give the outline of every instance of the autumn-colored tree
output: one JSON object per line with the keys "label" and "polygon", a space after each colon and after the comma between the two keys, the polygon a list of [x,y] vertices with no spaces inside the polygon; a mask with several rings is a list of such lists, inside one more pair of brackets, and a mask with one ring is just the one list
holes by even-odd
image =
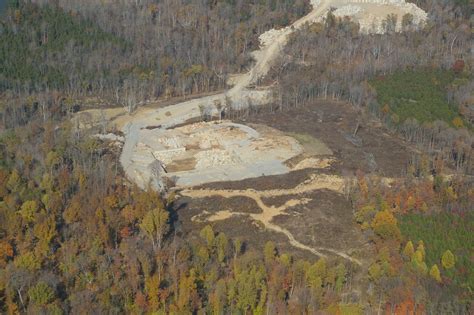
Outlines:
{"label": "autumn-colored tree", "polygon": [[371,226],[374,230],[375,233],[384,239],[399,239],[401,235],[400,231],[397,224],[397,220],[389,210],[385,210],[377,213],[372,221]]}
{"label": "autumn-colored tree", "polygon": [[20,175],[16,169],[14,169],[11,173],[6,184],[6,186],[10,191],[14,192],[18,192],[21,184],[21,179]]}
{"label": "autumn-colored tree", "polygon": [[335,288],[337,292],[341,292],[343,288],[343,286],[346,280],[346,268],[344,264],[341,263],[337,265],[336,270],[336,275]]}
{"label": "autumn-colored tree", "polygon": [[376,281],[383,275],[383,271],[381,266],[378,262],[374,262],[368,269],[368,273],[371,280]]}
{"label": "autumn-colored tree", "polygon": [[55,293],[54,291],[49,285],[44,282],[39,282],[28,290],[28,295],[31,301],[36,304],[42,306],[44,306],[53,301],[55,297]]}
{"label": "autumn-colored tree", "polygon": [[210,301],[212,308],[212,313],[215,314],[221,314],[225,313],[225,307],[227,303],[226,298],[227,288],[226,281],[223,279],[219,279],[217,282],[214,290],[210,297]]}
{"label": "autumn-colored tree", "polygon": [[22,268],[33,271],[40,269],[41,265],[41,261],[32,253],[31,252],[27,252],[23,254],[15,257],[14,261],[14,265],[18,267],[18,268]]}
{"label": "autumn-colored tree", "polygon": [[200,232],[201,239],[202,237],[207,244],[208,250],[211,250],[214,244],[215,234],[211,226],[210,225],[206,225]]}
{"label": "autumn-colored tree", "polygon": [[0,267],[4,267],[8,259],[10,259],[14,256],[14,252],[13,248],[10,243],[4,240],[3,240],[1,241],[0,242]]}
{"label": "autumn-colored tree", "polygon": [[446,250],[443,254],[441,260],[443,268],[448,269],[450,269],[454,267],[455,265],[455,257],[453,253],[450,250]]}
{"label": "autumn-colored tree", "polygon": [[227,253],[228,249],[229,243],[228,239],[224,233],[219,233],[215,240],[218,262],[223,263],[226,258]]}
{"label": "autumn-colored tree", "polygon": [[149,305],[152,311],[156,311],[158,310],[160,306],[159,293],[159,278],[157,274],[154,275],[146,278],[145,281],[145,291],[147,294]]}
{"label": "autumn-colored tree", "polygon": [[404,256],[409,259],[413,256],[414,252],[414,247],[412,242],[410,241],[408,241],[403,251]]}
{"label": "autumn-colored tree", "polygon": [[376,208],[372,205],[368,205],[368,206],[361,207],[355,214],[355,218],[357,223],[361,224],[361,228],[365,230],[366,229],[370,227],[370,223],[373,219],[377,212]]}
{"label": "autumn-colored tree", "polygon": [[421,250],[419,249],[417,249],[412,257],[411,261],[414,268],[419,272],[423,274],[426,274],[428,270],[428,268],[424,260],[424,256]]}
{"label": "autumn-colored tree", "polygon": [[438,282],[441,282],[441,277],[439,269],[437,265],[435,263],[431,268],[429,273],[431,278],[432,278]]}
{"label": "autumn-colored tree", "polygon": [[423,240],[419,240],[417,247],[417,252],[419,252],[422,257],[423,261],[425,259],[426,255],[426,253]]}
{"label": "autumn-colored tree", "polygon": [[308,268],[305,275],[306,281],[312,292],[314,296],[317,300],[320,300],[322,296],[322,288],[324,283],[323,280],[327,278],[327,274],[328,274],[327,270],[326,261],[324,258],[320,258],[320,259]]}
{"label": "autumn-colored tree", "polygon": [[33,231],[34,236],[38,239],[38,243],[36,249],[37,253],[41,255],[47,255],[51,242],[57,235],[56,222],[53,216],[49,215],[42,215],[34,226]]}
{"label": "autumn-colored tree", "polygon": [[78,221],[80,217],[79,216],[81,209],[80,210],[81,204],[79,198],[72,198],[71,202],[67,208],[63,211],[62,215],[66,224],[70,224]]}
{"label": "autumn-colored tree", "polygon": [[168,223],[169,215],[167,211],[160,207],[148,212],[143,219],[140,225],[140,227],[145,234],[151,239],[154,248],[161,249],[162,243],[163,238],[169,230],[169,225]]}
{"label": "autumn-colored tree", "polygon": [[32,200],[28,200],[30,201],[25,201],[22,205],[20,210],[19,211],[20,216],[21,216],[26,223],[32,223],[35,219],[35,215],[38,209],[38,205],[36,201]]}
{"label": "autumn-colored tree", "polygon": [[179,289],[178,296],[176,300],[176,305],[178,313],[188,313],[193,311],[195,306],[197,302],[196,297],[197,299],[197,283],[196,285],[197,280],[194,269],[190,269],[189,275],[183,275],[179,284]]}
{"label": "autumn-colored tree", "polygon": [[236,276],[236,306],[243,312],[251,311],[255,312],[259,307],[260,301],[265,301],[267,292],[266,285],[264,281],[265,277],[265,268],[261,265],[255,265],[250,268],[242,269]]}
{"label": "autumn-colored tree", "polygon": [[200,262],[202,266],[208,263],[210,259],[210,254],[209,249],[205,246],[199,245],[197,248],[196,252],[196,256]]}
{"label": "autumn-colored tree", "polygon": [[459,117],[455,117],[452,121],[453,126],[457,128],[462,128],[464,127],[464,123],[462,119]]}

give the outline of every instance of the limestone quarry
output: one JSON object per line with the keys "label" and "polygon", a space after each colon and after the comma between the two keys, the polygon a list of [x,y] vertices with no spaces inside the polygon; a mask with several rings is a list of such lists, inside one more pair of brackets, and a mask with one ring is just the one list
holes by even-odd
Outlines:
{"label": "limestone quarry", "polygon": [[[285,134],[275,129],[262,125],[244,125],[221,119],[231,109],[239,110],[251,106],[260,106],[273,101],[271,88],[252,89],[269,71],[279,56],[291,33],[308,24],[323,20],[331,10],[338,17],[347,16],[360,24],[360,31],[366,33],[382,33],[387,16],[393,14],[397,16],[396,31],[401,30],[402,17],[406,14],[412,14],[414,27],[424,24],[428,15],[413,4],[400,0],[312,0],[313,11],[286,28],[269,30],[260,36],[260,49],[252,53],[255,62],[248,73],[232,75],[228,82],[230,87],[226,92],[190,100],[164,107],[145,106],[130,114],[124,109],[90,110],[76,114],[74,121],[77,128],[100,127],[102,134],[108,129],[119,130],[123,136],[99,135],[102,139],[120,142],[121,151],[120,162],[128,179],[142,188],[165,189],[168,184],[187,189],[182,194],[195,198],[217,195],[225,197],[246,196],[256,201],[263,213],[249,215],[253,220],[261,222],[266,228],[286,235],[291,245],[320,256],[330,253],[358,262],[343,252],[327,248],[310,247],[296,240],[293,233],[272,221],[290,207],[305,204],[308,199],[291,200],[279,207],[267,207],[260,198],[267,195],[279,196],[312,192],[325,189],[341,195],[344,179],[340,177],[313,176],[309,182],[302,182],[292,191],[257,192],[253,189],[234,192],[215,190],[192,191],[191,187],[208,183],[234,181],[264,176],[285,174],[308,169],[328,169],[336,160],[332,153],[322,141],[315,139],[317,149],[309,150],[297,135]],[[244,214],[223,209],[205,220],[211,221],[227,219]],[[211,122],[198,122],[205,118],[212,118]]]}
{"label": "limestone quarry", "polygon": [[[253,52],[255,63],[249,72],[232,76],[229,82],[234,86],[226,92],[196,99],[161,108],[143,107],[131,115],[123,109],[95,110],[80,113],[75,119],[77,126],[82,127],[105,124],[114,126],[125,134],[121,158],[122,165],[128,178],[143,188],[150,184],[157,189],[163,189],[163,177],[172,178],[178,186],[182,185],[187,186],[222,180],[234,180],[259,176],[263,174],[278,174],[291,171],[283,162],[303,152],[297,141],[277,134],[266,136],[249,127],[226,122],[192,125],[172,130],[170,128],[201,116],[221,116],[228,106],[237,109],[265,104],[271,101],[272,94],[270,89],[252,90],[247,88],[264,77],[278,57],[290,34],[305,25],[323,20],[330,9],[337,16],[348,16],[360,24],[362,33],[383,33],[382,21],[391,13],[397,16],[397,30],[400,30],[402,17],[408,13],[412,15],[414,25],[424,24],[428,15],[413,4],[400,0],[312,0],[313,11],[286,28],[269,30],[260,36],[260,50]],[[307,161],[299,164],[298,169],[306,167]],[[219,109],[215,104],[220,104],[223,109]],[[280,147],[281,141],[286,143]]]}

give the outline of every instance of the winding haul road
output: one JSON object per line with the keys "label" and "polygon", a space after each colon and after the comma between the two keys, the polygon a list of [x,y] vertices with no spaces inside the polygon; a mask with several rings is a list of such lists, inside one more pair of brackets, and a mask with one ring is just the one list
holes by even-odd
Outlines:
{"label": "winding haul road", "polygon": [[335,14],[349,15],[360,22],[361,26],[375,21],[379,22],[389,14],[397,14],[401,20],[400,14],[411,13],[415,16],[414,21],[420,23],[426,21],[426,13],[414,5],[403,0],[310,0],[313,9],[310,13],[296,21],[290,26],[277,30],[273,29],[261,35],[261,48],[253,53],[255,63],[249,72],[237,75],[233,79],[233,87],[227,92],[186,101],[178,104],[156,109],[140,108],[133,115],[128,117],[127,121],[122,130],[125,135],[125,141],[120,160],[128,178],[144,189],[149,183],[156,188],[161,188],[159,181],[150,171],[150,165],[157,160],[151,155],[145,157],[138,147],[141,139],[151,136],[144,127],[160,125],[162,130],[185,122],[190,119],[199,117],[201,113],[200,107],[204,107],[208,113],[215,114],[217,110],[214,106],[216,100],[225,105],[227,99],[231,100],[233,109],[241,109],[247,107],[250,101],[255,105],[267,104],[271,99],[271,90],[254,90],[248,89],[249,86],[255,84],[268,73],[270,69],[281,53],[288,40],[290,34],[300,29],[306,24],[310,24],[323,19],[331,8],[337,8]]}
{"label": "winding haul road", "polygon": [[145,157],[141,153],[137,154],[140,138],[148,136],[145,127],[160,125],[163,130],[201,115],[200,107],[205,106],[211,113],[216,111],[213,105],[215,101],[220,101],[223,105],[227,99],[231,99],[233,108],[244,108],[250,99],[254,105],[267,104],[270,98],[270,92],[250,90],[246,88],[255,83],[267,74],[273,64],[280,54],[282,49],[286,43],[290,34],[304,25],[323,18],[329,9],[331,1],[327,0],[318,1],[312,0],[313,10],[307,15],[296,21],[290,26],[275,32],[270,43],[262,46],[258,51],[254,52],[255,63],[250,71],[236,76],[233,81],[235,85],[227,92],[183,102],[178,104],[156,109],[142,108],[137,111],[124,126],[122,131],[125,135],[125,140],[120,160],[127,177],[144,189],[150,182],[152,187],[160,188],[160,182],[151,174],[149,166],[155,161],[153,156]]}

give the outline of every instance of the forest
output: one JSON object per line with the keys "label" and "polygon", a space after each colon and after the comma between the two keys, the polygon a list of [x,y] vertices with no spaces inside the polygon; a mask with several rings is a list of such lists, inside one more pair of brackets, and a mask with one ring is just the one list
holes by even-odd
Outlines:
{"label": "forest", "polygon": [[[473,311],[474,193],[473,113],[469,111],[473,98],[472,22],[468,13],[473,3],[468,0],[441,1],[427,0],[414,1],[430,13],[430,22],[421,30],[413,30],[407,17],[403,32],[380,35],[359,35],[357,22],[328,15],[323,23],[316,23],[293,35],[282,57],[261,84],[274,83],[276,99],[271,108],[281,110],[302,106],[312,106],[315,99],[337,99],[349,102],[362,113],[356,118],[363,127],[369,118],[378,119],[394,137],[400,137],[420,150],[407,164],[406,175],[388,187],[370,175],[359,171],[347,197],[351,204],[355,223],[367,238],[375,253],[366,266],[357,266],[340,259],[302,258],[281,250],[272,242],[266,242],[263,252],[238,238],[232,238],[208,225],[191,238],[179,226],[175,195],[139,189],[126,179],[119,163],[119,149],[73,127],[69,117],[76,111],[97,106],[139,106],[151,99],[185,98],[226,88],[228,74],[244,71],[252,62],[250,52],[258,47],[258,35],[272,27],[283,27],[309,11],[308,1],[272,0],[164,0],[118,1],[106,6],[95,0],[10,1],[1,16],[0,37],[0,312],[8,314],[130,313],[135,314],[358,314],[382,312],[389,314],[468,314]],[[366,286],[371,289],[359,299],[350,293]]]}
{"label": "forest", "polygon": [[14,93],[26,97],[45,90],[58,91],[74,98],[99,96],[120,105],[125,105],[129,102],[137,103],[160,97],[180,96],[185,97],[189,94],[207,92],[224,88],[227,74],[243,70],[250,60],[249,52],[258,46],[258,35],[271,28],[286,25],[291,21],[307,12],[309,5],[302,0],[292,1],[173,1],[147,1],[134,2],[122,1],[106,7],[95,1],[60,1],[55,4],[44,1],[35,1],[35,5],[27,1],[18,1],[10,6],[9,13],[0,27],[0,90]]}
{"label": "forest", "polygon": [[[472,232],[474,228],[472,216],[472,182],[466,182],[461,178],[446,179],[440,176],[435,179],[435,185],[426,177],[408,178],[387,189],[383,185],[360,174],[354,192],[353,199],[356,205],[355,220],[374,242],[377,249],[377,256],[367,270],[369,278],[386,295],[387,307],[391,312],[400,313],[412,312],[419,313],[468,313],[464,305],[469,304],[472,299],[471,289],[474,284],[472,264]],[[427,299],[431,302],[426,304],[419,302]],[[416,311],[421,305],[425,309]]]}

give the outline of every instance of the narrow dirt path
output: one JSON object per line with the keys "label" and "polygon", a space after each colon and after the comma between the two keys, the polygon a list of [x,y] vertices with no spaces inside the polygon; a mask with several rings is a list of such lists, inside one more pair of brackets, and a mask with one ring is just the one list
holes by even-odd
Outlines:
{"label": "narrow dirt path", "polygon": [[293,199],[289,200],[283,205],[279,207],[271,206],[267,206],[262,200],[263,197],[271,197],[301,194],[321,189],[327,189],[341,193],[344,185],[344,179],[333,175],[319,175],[313,176],[292,189],[280,190],[281,189],[257,191],[253,189],[241,190],[218,190],[208,189],[192,190],[190,189],[181,191],[181,195],[196,198],[201,198],[213,196],[218,196],[226,198],[237,197],[241,196],[253,199],[262,211],[261,213],[256,213],[246,214],[238,212],[231,212],[227,210],[220,211],[208,218],[208,221],[214,221],[227,219],[234,215],[248,215],[254,220],[262,223],[267,229],[282,233],[287,236],[291,245],[297,248],[305,250],[321,257],[328,257],[323,252],[330,253],[341,257],[359,265],[363,264],[359,260],[350,256],[344,252],[329,248],[321,247],[314,248],[306,245],[300,242],[287,230],[271,222],[275,216],[284,214],[287,209],[295,206],[308,203],[309,199]]}
{"label": "narrow dirt path", "polygon": [[[250,71],[244,74],[238,76],[233,80],[235,83],[234,87],[227,93],[234,98],[238,96],[239,92],[267,74],[273,63],[278,57],[280,55],[281,51],[288,41],[289,35],[299,29],[307,23],[312,23],[324,17],[325,13],[330,9],[330,0],[324,0],[316,1],[314,0],[310,2],[314,9],[310,13],[294,22],[293,24],[277,31],[278,35],[273,38],[270,44],[264,46],[258,51],[254,53],[254,58],[256,62]],[[269,32],[274,32],[274,30],[270,30]]]}

